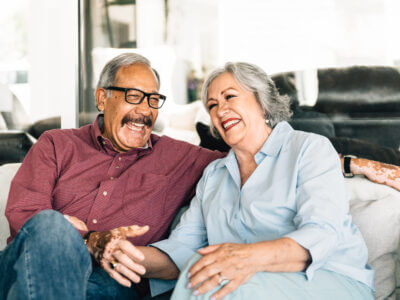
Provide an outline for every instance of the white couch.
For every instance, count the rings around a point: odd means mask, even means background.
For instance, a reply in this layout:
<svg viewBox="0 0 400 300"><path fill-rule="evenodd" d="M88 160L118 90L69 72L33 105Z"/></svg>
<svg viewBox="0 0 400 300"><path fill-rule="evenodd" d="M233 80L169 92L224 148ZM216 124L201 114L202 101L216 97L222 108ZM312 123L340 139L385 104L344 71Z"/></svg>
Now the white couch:
<svg viewBox="0 0 400 300"><path fill-rule="evenodd" d="M376 184L362 177L357 177L345 179L350 195L350 209L354 222L358 226L364 237L369 251L369 263L376 271L375 281L376 291L376 299L382 299L400 300L400 263L399 259L400 251L399 245L400 239L400 192L384 185ZM159 117L163 124L164 129L162 133L167 134L175 138L182 139L195 144L199 144L199 139L195 131L195 121L201 121L208 124L208 115L199 101L188 105L176 106L175 109L164 112ZM10 183L20 164L7 164L0 167L0 249L4 248L9 232L8 224L4 213ZM397 299L396 296L396 285L397 287Z"/></svg>
<svg viewBox="0 0 400 300"><path fill-rule="evenodd" d="M400 262L398 256L400 253L399 245L400 233L400 192L386 186L373 183L366 179L361 177L357 177L345 180L350 193L350 209L353 216L354 222L360 228L369 249L369 262L376 272L375 280L376 290L376 299L396 299L395 292L395 286L397 285L397 300L400 299ZM10 183L20 164L7 164L0 167L0 249L6 246L6 239L9 235L9 230L8 223L4 215L8 192ZM397 284L396 283L395 267L397 263Z"/></svg>

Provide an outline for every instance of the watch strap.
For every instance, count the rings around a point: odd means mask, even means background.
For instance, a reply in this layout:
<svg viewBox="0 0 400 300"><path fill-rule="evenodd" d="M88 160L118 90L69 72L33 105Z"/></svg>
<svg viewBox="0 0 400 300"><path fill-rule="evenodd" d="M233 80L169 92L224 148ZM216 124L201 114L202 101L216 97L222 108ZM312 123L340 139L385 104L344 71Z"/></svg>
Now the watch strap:
<svg viewBox="0 0 400 300"><path fill-rule="evenodd" d="M85 244L87 244L87 242L91 234L92 233L96 231L91 230L89 231L88 231L84 234L83 239Z"/></svg>
<svg viewBox="0 0 400 300"><path fill-rule="evenodd" d="M348 178L354 177L354 175L351 171L350 165L351 163L351 159L353 158L357 158L356 156L350 155L347 155L343 156L344 161L343 165L344 167L344 171L343 175Z"/></svg>

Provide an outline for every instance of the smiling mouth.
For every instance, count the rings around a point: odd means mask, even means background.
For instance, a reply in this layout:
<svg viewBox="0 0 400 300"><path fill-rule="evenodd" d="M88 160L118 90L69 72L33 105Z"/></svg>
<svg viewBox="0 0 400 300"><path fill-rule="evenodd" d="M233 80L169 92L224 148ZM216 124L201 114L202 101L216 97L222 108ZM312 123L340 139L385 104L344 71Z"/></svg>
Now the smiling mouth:
<svg viewBox="0 0 400 300"><path fill-rule="evenodd" d="M138 131L136 132L142 131L144 130L145 124L141 123L131 122L127 122L125 123L127 127L127 128L133 131Z"/></svg>
<svg viewBox="0 0 400 300"><path fill-rule="evenodd" d="M226 120L221 124L225 131L225 132L229 130L238 124L241 120L242 119L231 118Z"/></svg>

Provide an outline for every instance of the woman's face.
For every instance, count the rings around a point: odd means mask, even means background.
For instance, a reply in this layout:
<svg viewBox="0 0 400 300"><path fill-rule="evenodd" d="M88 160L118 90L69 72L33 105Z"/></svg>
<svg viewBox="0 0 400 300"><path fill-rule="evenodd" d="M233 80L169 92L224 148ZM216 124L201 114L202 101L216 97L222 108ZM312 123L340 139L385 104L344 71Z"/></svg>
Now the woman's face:
<svg viewBox="0 0 400 300"><path fill-rule="evenodd" d="M265 133L268 128L265 122L265 117L261 107L252 92L243 87L236 81L231 73L223 73L214 79L208 87L208 97L206 105L209 111L212 122L226 143L233 148L238 147L247 147L253 145L258 145L261 139L265 139Z"/></svg>

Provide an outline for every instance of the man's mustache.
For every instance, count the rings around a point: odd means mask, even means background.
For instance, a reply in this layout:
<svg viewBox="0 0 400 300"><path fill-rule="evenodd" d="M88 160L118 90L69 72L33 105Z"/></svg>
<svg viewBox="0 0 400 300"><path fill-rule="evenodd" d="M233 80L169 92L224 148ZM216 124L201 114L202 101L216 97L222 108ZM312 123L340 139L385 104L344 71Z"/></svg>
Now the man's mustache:
<svg viewBox="0 0 400 300"><path fill-rule="evenodd" d="M122 119L121 124L121 126L124 126L126 123L131 122L136 123L143 124L148 127L150 127L153 125L153 121L151 116L147 116L135 117L128 115L127 115Z"/></svg>

